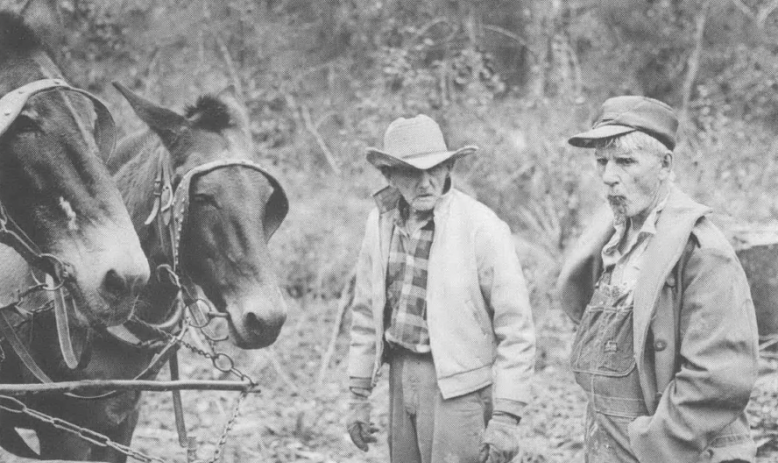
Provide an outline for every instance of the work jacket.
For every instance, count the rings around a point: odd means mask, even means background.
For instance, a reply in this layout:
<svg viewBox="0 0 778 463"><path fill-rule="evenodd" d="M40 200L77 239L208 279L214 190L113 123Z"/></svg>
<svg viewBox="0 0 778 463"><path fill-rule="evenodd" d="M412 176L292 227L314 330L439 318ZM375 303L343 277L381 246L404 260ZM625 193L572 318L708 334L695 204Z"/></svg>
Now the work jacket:
<svg viewBox="0 0 778 463"><path fill-rule="evenodd" d="M754 462L756 450L744 411L757 376L758 338L755 314L744 272L732 248L723 235L706 216L710 209L698 204L671 184L667 203L658 220L656 233L646 250L634 292L634 353L643 396L649 415L639 417L630 423L628 429L631 448L640 463L689 462L716 462L739 459ZM586 233L563 267L559 282L560 297L563 308L575 322L580 320L602 270L601 250L614 233L612 214L601 214L595 226Z"/></svg>
<svg viewBox="0 0 778 463"><path fill-rule="evenodd" d="M454 188L443 195L434 210L435 231L429 258L427 288L427 322L432 353L440 391L445 399L469 393L494 383L494 408L516 413L515 403L527 404L530 398L530 381L534 365L535 335L526 286L508 226L484 205ZM384 358L384 313L386 302L386 274L395 208L384 199L388 190L382 190L376 198L384 198L368 217L365 234L357 264L348 370L352 387L373 388Z"/></svg>

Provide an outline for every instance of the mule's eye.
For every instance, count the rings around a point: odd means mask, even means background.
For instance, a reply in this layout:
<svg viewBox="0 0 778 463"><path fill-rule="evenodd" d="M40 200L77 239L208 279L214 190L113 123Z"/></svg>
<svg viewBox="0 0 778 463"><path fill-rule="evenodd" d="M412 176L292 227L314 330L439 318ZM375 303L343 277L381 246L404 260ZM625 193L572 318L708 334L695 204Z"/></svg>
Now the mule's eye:
<svg viewBox="0 0 778 463"><path fill-rule="evenodd" d="M12 128L16 133L27 133L36 132L39 128L38 123L33 119L26 115L20 114L13 123Z"/></svg>
<svg viewBox="0 0 778 463"><path fill-rule="evenodd" d="M196 193L192 195L192 203L197 204L203 206L209 206L216 207L217 203L213 197L206 194Z"/></svg>

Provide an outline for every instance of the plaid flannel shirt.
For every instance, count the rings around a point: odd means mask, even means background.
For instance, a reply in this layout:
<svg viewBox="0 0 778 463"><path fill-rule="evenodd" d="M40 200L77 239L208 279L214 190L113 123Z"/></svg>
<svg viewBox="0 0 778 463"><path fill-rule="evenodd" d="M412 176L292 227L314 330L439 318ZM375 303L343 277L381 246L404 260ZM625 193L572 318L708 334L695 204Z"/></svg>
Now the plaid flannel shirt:
<svg viewBox="0 0 778 463"><path fill-rule="evenodd" d="M434 221L432 217L411 235L407 233L399 206L398 207L392 234L387 271L387 304L385 310L386 324L385 338L389 342L417 353L430 353L430 346L427 322L426 292L429 256L434 234Z"/></svg>

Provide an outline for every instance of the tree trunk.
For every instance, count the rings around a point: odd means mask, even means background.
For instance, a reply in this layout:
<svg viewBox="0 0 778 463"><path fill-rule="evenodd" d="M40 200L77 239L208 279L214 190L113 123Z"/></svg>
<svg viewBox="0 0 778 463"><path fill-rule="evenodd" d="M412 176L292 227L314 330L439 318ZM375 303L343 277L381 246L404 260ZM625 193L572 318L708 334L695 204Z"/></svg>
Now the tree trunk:
<svg viewBox="0 0 778 463"><path fill-rule="evenodd" d="M695 44L687 62L687 71L683 86L681 113L681 120L686 122L688 115L688 108L694 88L694 84L698 73L704 45L704 34L707 20L713 0L706 0L704 4L695 17Z"/></svg>

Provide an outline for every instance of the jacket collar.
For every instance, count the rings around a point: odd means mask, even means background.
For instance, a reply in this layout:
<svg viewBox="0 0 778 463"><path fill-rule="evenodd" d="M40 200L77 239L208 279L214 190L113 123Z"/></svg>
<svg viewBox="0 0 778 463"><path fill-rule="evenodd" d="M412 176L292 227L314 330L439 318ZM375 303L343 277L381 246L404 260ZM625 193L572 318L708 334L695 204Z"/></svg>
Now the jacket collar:
<svg viewBox="0 0 778 463"><path fill-rule="evenodd" d="M379 212L379 240L381 251L382 262L388 262L389 249L390 245L390 238L394 224L393 218L398 206L401 196L400 192L395 188L388 186L373 195ZM433 213L435 220L436 233L443 233L450 208L456 190L452 187L449 179L446 186L446 190L434 208Z"/></svg>
<svg viewBox="0 0 778 463"><path fill-rule="evenodd" d="M692 232L698 221L710 212L709 208L698 203L672 185L666 206L657 223L657 233L646 249L646 264L639 275L634 294L633 340L641 386L644 391L650 391L644 398L649 411L653 413L656 407L655 393L657 388L653 374L648 374L644 352L649 330L657 310L673 310L672 307L657 308L657 304L663 285L682 255Z"/></svg>

